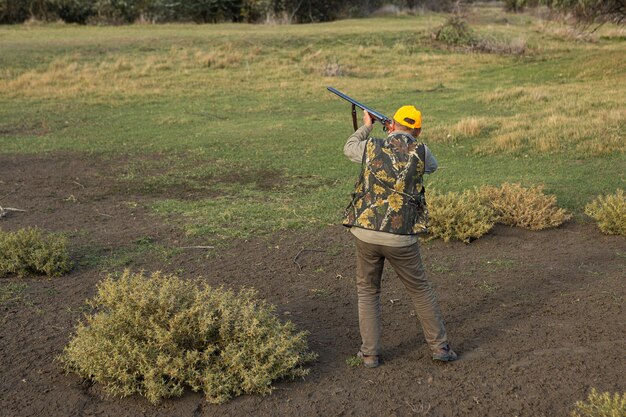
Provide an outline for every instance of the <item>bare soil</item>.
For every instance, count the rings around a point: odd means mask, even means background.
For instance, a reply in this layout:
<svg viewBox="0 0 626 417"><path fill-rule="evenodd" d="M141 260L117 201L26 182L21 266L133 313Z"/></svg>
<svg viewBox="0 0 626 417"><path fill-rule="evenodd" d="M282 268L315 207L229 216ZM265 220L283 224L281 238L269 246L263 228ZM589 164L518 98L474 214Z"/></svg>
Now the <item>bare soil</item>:
<svg viewBox="0 0 626 417"><path fill-rule="evenodd" d="M383 365L375 370L349 366L346 361L360 346L357 318L353 238L340 225L308 232L287 232L248 241L232 242L228 249L185 249L170 257L137 252L137 242L146 241L169 248L213 243L209 239L191 241L181 233L176 220L151 215L149 203L177 194L180 199L210 196L210 190L166 190L146 193L119 180L129 163L123 158L107 158L70 153L42 155L0 155L0 205L25 209L0 219L0 227L7 231L29 226L69 233L76 267L69 275L54 279L39 277L1 279L0 284L23 283L29 285L16 300L0 303L0 416L275 416L279 415L404 416L568 416L576 401L586 398L590 390L626 392L626 316L625 311L626 239L602 235L594 225L574 221L556 229L539 232L503 227L470 244L433 241L422 244L422 254L445 317L453 348L460 354L460 361L443 365L432 362L407 296L393 271L386 270L383 283ZM242 396L220 407L207 403L200 394L190 393L151 407L143 397L107 398L100 387L64 373L57 358L84 310L84 301L95 293L95 286L109 268L123 267L168 271L187 277L204 277L208 282L235 288L245 286L257 288L260 296L275 304L279 315L296 323L298 328L310 331L309 346L320 355L305 380L278 382L271 396ZM134 255L122 261L126 250Z"/></svg>

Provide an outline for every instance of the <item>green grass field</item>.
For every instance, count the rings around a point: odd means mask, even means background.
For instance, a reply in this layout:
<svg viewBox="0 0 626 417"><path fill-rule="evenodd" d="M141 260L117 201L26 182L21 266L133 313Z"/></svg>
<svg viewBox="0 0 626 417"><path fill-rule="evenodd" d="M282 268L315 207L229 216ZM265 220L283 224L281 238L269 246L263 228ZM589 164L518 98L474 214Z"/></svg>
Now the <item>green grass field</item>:
<svg viewBox="0 0 626 417"><path fill-rule="evenodd" d="M424 114L422 139L431 147L442 167L426 184L444 192L509 181L530 185L544 184L548 193L557 194L559 205L577 213L598 194L613 192L626 183L626 30L606 24L588 40L576 39L565 26L526 15L506 15L495 8L479 8L467 17L474 33L499 45L525 45L524 55L473 52L444 46L433 40L432 35L446 20L445 14L341 21L321 24L285 26L230 24L208 25L138 25L123 27L84 27L65 25L0 26L0 148L3 153L74 151L105 156L131 155L129 170L119 176L120 181L136 181L155 190L179 185L210 189L210 198L184 202L162 195L151 208L157 213L182 218L187 233L228 239L292 228L317 227L338 222L360 167L343 157L342 147L351 130L350 105L325 90L329 84L390 116L401 104L414 103Z"/></svg>

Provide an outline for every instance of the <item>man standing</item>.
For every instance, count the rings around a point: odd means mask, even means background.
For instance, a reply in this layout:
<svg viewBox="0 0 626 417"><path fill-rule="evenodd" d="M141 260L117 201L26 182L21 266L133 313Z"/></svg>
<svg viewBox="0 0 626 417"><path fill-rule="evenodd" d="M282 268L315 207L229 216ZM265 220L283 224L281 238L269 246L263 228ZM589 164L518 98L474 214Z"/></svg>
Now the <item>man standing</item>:
<svg viewBox="0 0 626 417"><path fill-rule="evenodd" d="M362 163L362 170L343 221L355 237L357 257L357 282L359 325L362 341L359 353L365 367L373 368L379 366L381 323L380 293L384 261L388 260L403 283L412 300L415 311L424 331L425 338L432 352L433 360L447 362L457 359L457 355L450 348L440 311L435 295L426 277L419 251L417 233L425 231L427 224L427 213L423 191L423 174L429 174L437 170L437 161L425 145L416 141L421 131L421 112L413 106L402 106L394 115L387 138L383 139L369 138L374 120L366 111L363 117L364 125L349 137L344 147L344 153L351 161Z"/></svg>

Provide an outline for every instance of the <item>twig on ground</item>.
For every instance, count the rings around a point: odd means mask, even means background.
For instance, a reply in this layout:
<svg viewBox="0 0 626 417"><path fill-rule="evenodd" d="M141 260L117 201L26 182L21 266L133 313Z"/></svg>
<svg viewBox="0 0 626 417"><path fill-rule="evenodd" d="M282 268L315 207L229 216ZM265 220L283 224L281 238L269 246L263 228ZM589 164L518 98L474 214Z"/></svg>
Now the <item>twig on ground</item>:
<svg viewBox="0 0 626 417"><path fill-rule="evenodd" d="M298 253L294 258L293 261L298 267L300 271L302 271L302 267L297 261L298 257L304 252L308 252L306 251L313 252L326 252L326 250L308 249L301 249Z"/></svg>
<svg viewBox="0 0 626 417"><path fill-rule="evenodd" d="M113 218L114 216L112 215L108 215L110 214L103 213L96 211L97 214L103 216Z"/></svg>
<svg viewBox="0 0 626 417"><path fill-rule="evenodd" d="M0 206L0 218L6 216L10 211L21 212L26 212L26 210L15 208L8 207L4 207Z"/></svg>
<svg viewBox="0 0 626 417"><path fill-rule="evenodd" d="M80 186L80 187L84 189L85 187L85 186L77 181L73 181L73 183L74 183Z"/></svg>
<svg viewBox="0 0 626 417"><path fill-rule="evenodd" d="M188 246L180 247L180 249L212 249L215 247L213 246L203 246L199 245L201 246Z"/></svg>

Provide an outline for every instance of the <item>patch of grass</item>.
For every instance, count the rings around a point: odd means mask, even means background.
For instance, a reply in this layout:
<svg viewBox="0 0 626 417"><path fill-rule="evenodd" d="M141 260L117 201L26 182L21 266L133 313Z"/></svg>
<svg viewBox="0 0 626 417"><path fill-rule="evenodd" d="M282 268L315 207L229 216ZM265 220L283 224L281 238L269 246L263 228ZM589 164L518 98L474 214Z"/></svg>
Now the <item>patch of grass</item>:
<svg viewBox="0 0 626 417"><path fill-rule="evenodd" d="M19 25L0 27L0 146L5 153L76 151L130 160L128 172L120 172L121 183L133 194L148 194L156 200L153 210L193 235L205 235L223 241L287 229L300 229L338 224L359 168L345 159L340 150L351 131L349 104L324 90L330 84L389 116L402 104L415 104L423 111L423 137L443 168L427 181L443 192L459 192L486 184L509 182L544 184L566 209L581 212L589 196L613 191L623 184L626 155L623 70L625 63L623 30L609 23L597 30L598 42L579 42L552 36L538 16L502 13L498 7L480 7L466 16L475 37L513 45L522 38L528 51L522 55L469 53L466 47L442 48L430 37L449 17L441 14L349 20L318 24L282 26L233 24L205 25L141 25L117 27L40 25L27 28ZM385 135L378 127L373 135Z"/></svg>
<svg viewBox="0 0 626 417"><path fill-rule="evenodd" d="M485 122L479 118L473 117L467 117L462 119L455 125L454 124L453 130L457 135L470 138L479 136L484 128Z"/></svg>
<svg viewBox="0 0 626 417"><path fill-rule="evenodd" d="M570 83L522 86L500 87L491 92L485 93L482 99L491 109L497 106L501 109L516 108L518 113L508 115L504 114L492 118L492 122L500 126L491 137L474 146L475 152L492 155L503 152L514 153L531 151L532 156L537 152L557 153L569 150L578 155L585 156L601 156L626 152L624 137L626 130L626 111L623 107L620 92L612 91L611 86L603 80L594 77L585 88L585 94L575 100L567 98L572 96L575 90L580 91L578 87ZM523 108L533 112L534 118L529 118ZM589 113L585 120L580 120L581 112ZM609 55L603 59L612 60ZM562 74L563 78L571 75Z"/></svg>
<svg viewBox="0 0 626 417"><path fill-rule="evenodd" d="M346 363L349 367L353 367L352 368L361 366L363 362L361 358L356 355L352 355L346 359Z"/></svg>
<svg viewBox="0 0 626 417"><path fill-rule="evenodd" d="M339 214L333 205L333 196L335 202L342 199L335 196L343 190L336 188L332 189L323 185L304 194L296 190L289 190L273 194L266 191L256 189L252 186L237 186L228 187L233 190L234 195L223 195L212 198L193 201L169 200L159 201L152 206L155 212L173 218L181 218L186 233L191 236L210 235L215 239L211 244L234 238L247 238L287 229L299 229L339 221Z"/></svg>
<svg viewBox="0 0 626 417"><path fill-rule="evenodd" d="M154 242L154 238L146 236L138 239L129 246L111 249L95 248L83 248L82 256L78 262L81 266L98 268L104 271L112 271L122 269L130 266L139 261L143 261L147 258L158 260L160 262L166 263L183 250L175 247L167 247Z"/></svg>
<svg viewBox="0 0 626 417"><path fill-rule="evenodd" d="M69 272L73 264L69 257L67 249L67 238L59 234L44 234L39 228L27 228L12 232L5 232L0 229L0 277L12 274L22 277L28 274L41 274L56 277Z"/></svg>
<svg viewBox="0 0 626 417"><path fill-rule="evenodd" d="M578 401L576 404L576 409L572 411L571 416L574 417L621 417L626 415L626 393L621 394L617 393L613 394L613 395L608 392L600 393L593 387L586 401Z"/></svg>
<svg viewBox="0 0 626 417"><path fill-rule="evenodd" d="M0 305L8 304L17 302L21 300L24 292L28 289L28 285L24 283L0 283Z"/></svg>
<svg viewBox="0 0 626 417"><path fill-rule="evenodd" d="M144 396L152 403L157 403L163 398L180 396L186 388L203 392L209 402L222 403L235 396L246 394L267 394L271 392L273 381L280 378L296 378L307 374L304 364L314 359L315 355L308 350L304 332L296 332L292 322L281 323L274 313L274 307L256 299L254 290L243 290L239 293L200 285L158 272L150 276L126 271L117 280L110 275L98 285L98 293L89 303L96 311L77 326L76 333L65 348L61 358L67 370L99 383L112 395L126 396L138 393Z"/></svg>
<svg viewBox="0 0 626 417"><path fill-rule="evenodd" d="M626 236L626 193L619 188L616 193L597 197L585 207L585 213L595 219L600 230L605 234Z"/></svg>

